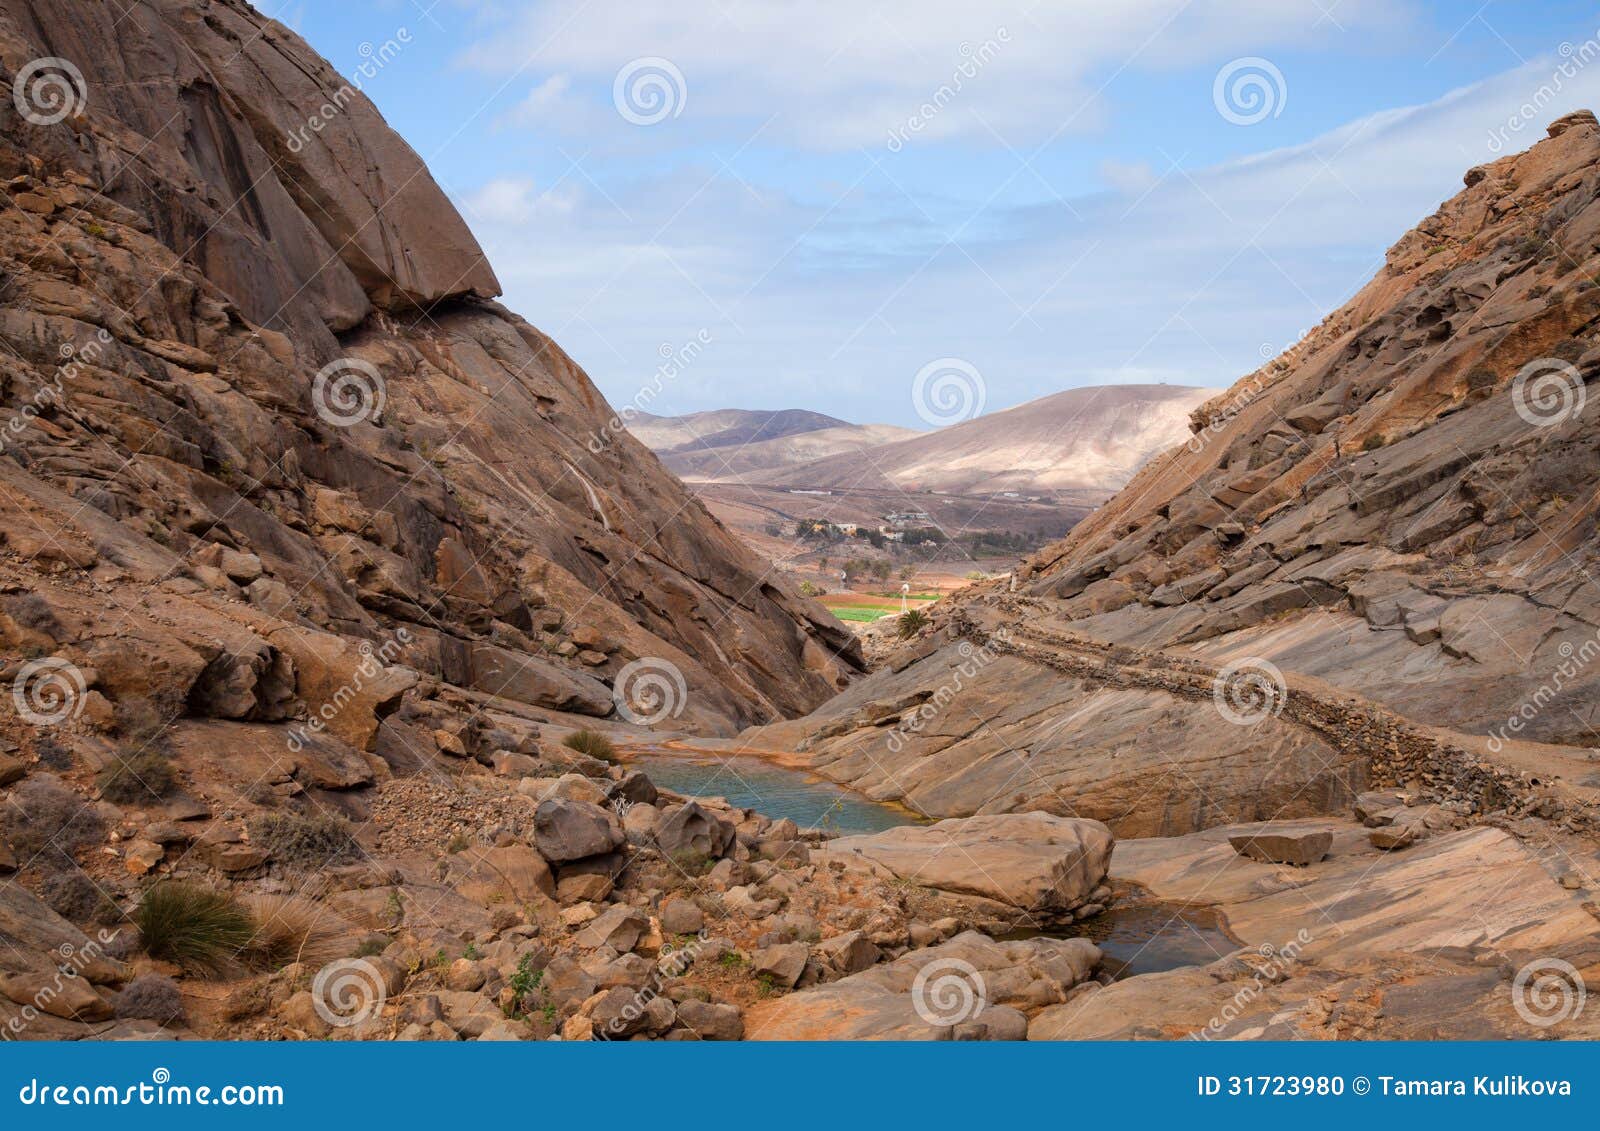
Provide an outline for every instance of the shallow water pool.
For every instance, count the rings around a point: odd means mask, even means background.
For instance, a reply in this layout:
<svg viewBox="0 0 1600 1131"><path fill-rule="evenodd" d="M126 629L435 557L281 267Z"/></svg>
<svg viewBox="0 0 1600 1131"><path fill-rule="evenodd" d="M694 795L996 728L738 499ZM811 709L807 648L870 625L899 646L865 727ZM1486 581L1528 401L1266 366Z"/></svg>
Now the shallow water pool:
<svg viewBox="0 0 1600 1131"><path fill-rule="evenodd" d="M899 807L881 804L803 771L787 768L747 755L716 756L700 753L689 754L660 750L646 750L631 755L624 751L626 763L645 772L658 786L680 793L699 796L720 796L737 806L754 809L774 819L791 818L803 830L823 830L844 835L873 833L901 825L920 823L916 815Z"/></svg>

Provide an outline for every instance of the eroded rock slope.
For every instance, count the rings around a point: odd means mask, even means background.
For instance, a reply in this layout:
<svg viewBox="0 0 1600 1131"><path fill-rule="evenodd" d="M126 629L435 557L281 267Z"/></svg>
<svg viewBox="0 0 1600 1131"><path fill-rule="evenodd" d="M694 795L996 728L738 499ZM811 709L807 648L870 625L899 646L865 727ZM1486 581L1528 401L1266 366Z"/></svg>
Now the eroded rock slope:
<svg viewBox="0 0 1600 1131"><path fill-rule="evenodd" d="M1125 836L1173 835L1233 821L1336 812L1371 782L1421 782L1479 812L1531 807L1553 813L1586 810L1600 779L1590 748L1600 744L1600 612L1595 533L1600 496L1600 407L1589 383L1600 369L1600 129L1587 111L1552 123L1547 141L1467 173L1465 188L1394 245L1377 277L1290 350L1194 412L1191 440L1150 462L1115 498L1003 583L967 591L884 669L805 719L750 733L748 743L778 749L801 745L820 771L939 816L1037 809L1099 817Z"/></svg>
<svg viewBox="0 0 1600 1131"><path fill-rule="evenodd" d="M0 62L17 95L0 106L0 385L6 410L0 466L1 584L38 605L33 617L1 622L8 653L59 655L93 676L89 686L111 706L132 696L155 701L161 714L279 723L318 710L363 645L430 680L540 708L610 716L615 675L633 659L665 660L685 678L675 725L721 731L807 709L834 691L857 663L850 637L819 608L775 580L625 431L582 370L544 334L491 300L500 288L480 249L417 155L385 126L374 107L291 32L239 2L140 0L127 8L53 0L0 2ZM370 718L344 737L370 740Z"/></svg>

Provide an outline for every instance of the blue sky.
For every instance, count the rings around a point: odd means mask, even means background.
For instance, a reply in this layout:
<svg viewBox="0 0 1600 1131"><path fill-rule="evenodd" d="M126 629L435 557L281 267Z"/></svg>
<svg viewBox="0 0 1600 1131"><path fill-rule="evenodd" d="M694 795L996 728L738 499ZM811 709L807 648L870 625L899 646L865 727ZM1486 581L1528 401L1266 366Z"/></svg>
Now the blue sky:
<svg viewBox="0 0 1600 1131"><path fill-rule="evenodd" d="M349 74L386 40L402 48L363 88L460 206L500 276L507 305L556 338L618 406L654 384L662 358L699 338L695 358L667 380L649 410L669 414L721 407L808 407L853 420L926 427L931 415L914 395L919 371L953 358L991 411L1076 385L1138 381L1227 386L1341 304L1381 266L1385 248L1460 187L1465 169L1531 145L1554 116L1600 102L1600 6L1571 3L1421 3L1408 0L1143 0L1025 3L703 0L588 0L256 0Z"/></svg>

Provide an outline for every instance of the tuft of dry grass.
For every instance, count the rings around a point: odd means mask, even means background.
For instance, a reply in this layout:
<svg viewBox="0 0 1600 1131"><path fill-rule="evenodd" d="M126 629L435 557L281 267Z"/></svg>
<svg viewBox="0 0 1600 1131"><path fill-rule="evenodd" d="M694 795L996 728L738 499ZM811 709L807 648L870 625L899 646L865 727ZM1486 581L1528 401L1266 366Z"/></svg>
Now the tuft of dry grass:
<svg viewBox="0 0 1600 1131"><path fill-rule="evenodd" d="M244 958L251 966L274 971L295 962L317 967L348 954L350 926L347 922L315 902L294 895L259 895L248 899L248 906L255 924L254 933L244 949Z"/></svg>

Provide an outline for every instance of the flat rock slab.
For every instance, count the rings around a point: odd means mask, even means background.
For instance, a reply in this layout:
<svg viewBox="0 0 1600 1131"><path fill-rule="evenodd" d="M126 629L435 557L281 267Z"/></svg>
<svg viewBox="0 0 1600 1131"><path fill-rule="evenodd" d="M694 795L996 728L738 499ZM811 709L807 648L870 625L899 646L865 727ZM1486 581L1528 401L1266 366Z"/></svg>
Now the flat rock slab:
<svg viewBox="0 0 1600 1131"><path fill-rule="evenodd" d="M1296 871L1243 858L1228 843L1233 835L1271 831L1272 825L1231 826L1182 837L1119 842L1113 861L1112 876L1143 885L1156 899L1212 905L1224 914L1232 933L1247 944L1281 947L1308 931L1302 953L1313 956L1352 958L1383 952L1429 953L1443 947L1491 947L1503 950L1544 950L1595 938L1598 927L1579 894L1565 890L1512 835L1488 826L1436 835L1402 852L1384 853L1368 843L1368 830L1351 820L1283 822L1287 829L1321 828L1333 833L1333 857Z"/></svg>
<svg viewBox="0 0 1600 1131"><path fill-rule="evenodd" d="M826 845L827 858L869 862L904 880L958 895L973 896L1027 912L1066 913L1083 904L1105 878L1115 840L1108 828L1098 821L1060 817L1036 812L947 819L930 826L900 826L875 835L840 838Z"/></svg>
<svg viewBox="0 0 1600 1131"><path fill-rule="evenodd" d="M819 987L756 1003L745 1015L746 1040L879 1040L1022 1039L1028 1026L1024 1010L1063 1001L1074 987L1086 980L1100 960L1100 950L1086 939L1031 939L999 943L977 932L966 932L939 946L912 952L894 961Z"/></svg>

